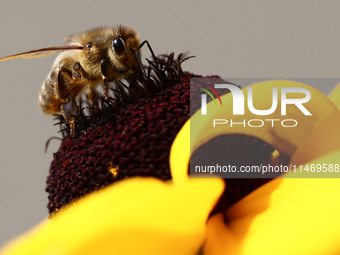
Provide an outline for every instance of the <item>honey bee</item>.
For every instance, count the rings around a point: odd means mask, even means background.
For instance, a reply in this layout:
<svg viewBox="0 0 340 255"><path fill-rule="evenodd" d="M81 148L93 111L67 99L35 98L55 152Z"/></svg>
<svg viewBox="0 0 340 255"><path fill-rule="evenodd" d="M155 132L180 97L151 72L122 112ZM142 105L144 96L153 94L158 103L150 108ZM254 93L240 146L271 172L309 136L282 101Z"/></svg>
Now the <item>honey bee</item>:
<svg viewBox="0 0 340 255"><path fill-rule="evenodd" d="M0 59L2 61L18 58L38 58L61 52L55 60L51 70L41 88L39 96L39 104L43 112L49 114L61 112L63 116L70 126L70 131L72 136L74 135L75 123L75 117L77 110L77 104L75 99L84 88L88 94L90 99L94 100L96 93L96 89L98 84L102 83L104 96L107 100L108 95L109 82L116 80L128 75L133 71L141 70L140 51L141 46L139 36L135 29L131 27L122 25L118 25L114 27L99 27L69 36L64 39L65 45L61 46L38 49L8 56Z"/></svg>

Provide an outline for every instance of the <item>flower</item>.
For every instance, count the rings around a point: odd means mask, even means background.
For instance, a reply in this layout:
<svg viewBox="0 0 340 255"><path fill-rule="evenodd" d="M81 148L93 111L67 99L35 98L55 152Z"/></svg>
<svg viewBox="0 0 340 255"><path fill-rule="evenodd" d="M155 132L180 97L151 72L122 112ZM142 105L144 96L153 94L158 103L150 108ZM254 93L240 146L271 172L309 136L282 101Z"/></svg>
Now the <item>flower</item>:
<svg viewBox="0 0 340 255"><path fill-rule="evenodd" d="M220 179L189 179L188 174L188 165L192 151L203 146L216 137L222 135L232 135L234 130L219 127L214 133L208 132L209 120L201 121L202 125L191 134L194 143L190 143L190 124L202 118L200 114L196 114L185 124L176 137L171 149L170 162L172 180L164 181L151 177L130 177L114 184L104 183L105 187L93 193L88 193L79 200L73 200L72 196L66 196L70 182L64 171L56 172L59 177L64 178L61 191L56 197L61 196L67 197L66 208L63 203L55 207L54 198L51 213L63 209L52 215L51 220L46 220L34 229L2 250L2 255L35 254L196 254L204 243L203 253L211 254L279 254L274 248L280 247L279 252L286 254L282 246L282 240L291 244L289 253L309 251L300 246L299 238L304 242L310 240L328 242L329 248L326 252L334 251L335 237L330 235L339 227L339 222L325 226L338 212L337 205L331 203L334 199L334 194L328 199L323 199L326 191L338 192L336 179L331 181L314 179L276 179L259 188L229 208L225 215L221 213L214 215L207 221L208 217L224 189L224 182ZM291 109L289 117L298 119L301 123L292 131L282 127L264 128L257 132L252 129L238 129L236 133L252 137L256 137L266 142L275 151L292 157L290 164L320 164L324 162L335 165L338 152L332 152L337 142L331 142L332 147L320 146L320 140L314 138L322 135L331 140L335 133L340 116L333 103L320 92L303 84L290 81L269 81L253 85L265 94L273 87L301 87L308 88L312 95L312 100L305 106L314 113L312 117L304 119L298 109ZM209 116L210 120L220 112L231 109L231 93L221 97L224 107L217 108L212 104L208 104L208 111L214 113ZM307 213L318 208L320 215L324 208L334 209L329 220L322 217L320 221L315 220L315 216ZM104 157L103 165L114 177L123 169ZM86 166L81 157L71 156L74 160L61 160L66 168L74 163ZM320 233L311 237L311 218L313 218L317 229ZM301 226L294 234L290 230L296 226ZM96 153L104 151L105 141ZM321 147L317 152L309 153L316 146ZM261 105L267 108L268 101L262 100ZM268 117L274 119L279 117L274 113ZM320 252L314 244L313 251ZM251 113L246 112L246 117L252 117ZM75 148L69 145L61 148ZM279 233L282 229L286 230L283 234ZM319 204L311 203L316 199ZM101 181L101 175L101 169L98 176ZM302 208L306 201L306 209ZM325 239L321 234L327 234ZM269 239L271 244L266 244Z"/></svg>

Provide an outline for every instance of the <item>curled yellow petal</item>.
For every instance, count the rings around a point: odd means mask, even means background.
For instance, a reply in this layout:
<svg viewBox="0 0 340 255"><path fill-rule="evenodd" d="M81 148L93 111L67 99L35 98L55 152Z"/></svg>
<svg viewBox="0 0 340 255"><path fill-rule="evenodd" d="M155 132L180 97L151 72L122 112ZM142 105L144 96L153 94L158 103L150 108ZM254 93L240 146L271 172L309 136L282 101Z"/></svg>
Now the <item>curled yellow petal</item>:
<svg viewBox="0 0 340 255"><path fill-rule="evenodd" d="M183 127L177 136L172 146L170 157L171 171L174 183L182 183L188 178L187 171L189 162L190 154L202 144L215 137L222 134L241 134L253 136L261 139L273 146L277 150L291 156L307 137L313 129L317 126L331 113L337 108L334 105L324 94L312 87L298 82L285 80L274 80L257 83L252 85L253 90L253 103L256 109L265 110L271 108L272 102L272 91L275 86L279 90L285 87L297 87L307 89L311 94L311 100L303 105L312 113L312 116L305 116L296 106L290 105L287 106L287 115L281 117L281 99L278 95L278 107L275 112L267 116L259 116L252 113L245 107L245 115L233 115L233 103L232 94L229 93L221 97L223 106L216 105L212 102L207 105L207 115L202 115L199 110ZM221 119L221 116L228 120L232 118L234 122L242 122L251 119L262 119L266 124L261 127L252 127L240 125L235 125L231 128L230 125L217 125L213 128L213 119ZM284 119L294 119L298 121L297 127L284 127L277 121L271 122L266 120L281 120ZM289 98L297 98L302 95L293 93L289 93ZM245 103L247 100L247 92L248 86L242 90L245 96Z"/></svg>
<svg viewBox="0 0 340 255"><path fill-rule="evenodd" d="M193 116L190 121L192 126L190 139L191 141L191 151L193 151L201 145L211 139L222 134L232 134L234 133L248 135L260 138L271 145L279 151L291 156L312 130L332 112L337 108L334 105L324 94L312 87L299 82L284 80L273 80L256 83L243 89L244 98L246 103L248 96L248 88L252 88L253 92L253 104L256 109L261 110L271 109L273 88L277 88L278 92L283 88L290 88L295 87L308 90L311 94L311 99L302 105L313 115L305 115L299 108L294 105L287 105L286 115L281 115L281 96L278 96L278 103L277 110L269 115L261 116L253 114L246 106L244 110L244 115L233 115L233 95L229 93L221 97L223 106L217 105L211 103L207 104L207 115L202 115L200 111ZM265 123L261 127L250 127L248 120L259 120L258 123ZM226 124L217 124L213 128L214 119L224 119L229 122ZM287 98L301 98L301 93L288 93ZM284 127L291 120L297 121L296 127ZM231 119L234 124L231 128ZM256 121L251 121L253 126ZM183 128L189 128L188 125Z"/></svg>
<svg viewBox="0 0 340 255"><path fill-rule="evenodd" d="M338 254L340 250L338 240L340 225L340 220L338 216L340 212L340 206L337 202L340 191L340 179L339 162L340 154L337 131L339 127L339 112L335 111L326 118L309 136L292 157L291 164L305 164L295 172L288 173L286 178L276 179L261 187L231 207L227 212L227 224L224 224L223 216L214 216L208 223L208 236L205 248L206 254L305 254ZM318 173L310 171L312 165L324 165L328 171L332 171L334 178L316 178ZM219 244L215 239L219 234ZM301 178L290 179L296 177Z"/></svg>
<svg viewBox="0 0 340 255"><path fill-rule="evenodd" d="M45 221L42 225L11 244L0 253L2 255L37 254L49 254L78 255L89 254L131 254L197 254L205 236L205 225L207 217L218 198L224 187L223 182L217 179L205 180L200 179L187 181L185 185L175 186L172 182L167 183L151 178L134 178L112 185L79 200L75 205L65 209L58 214L51 221Z"/></svg>
<svg viewBox="0 0 340 255"><path fill-rule="evenodd" d="M313 178L299 178L295 179L281 178L272 181L253 192L230 208L227 212L227 225L223 223L223 218L217 216L208 223L208 240L205 247L206 254L238 254L247 255L260 254L264 255L268 254L303 254L314 255L340 254L340 248L338 240L340 233L340 205L337 201L340 193L340 178L327 178L323 179ZM339 150L307 163L311 164L321 164L325 161L329 164L339 164L340 150ZM217 234L223 234L225 238L219 237L221 243L217 244L214 239ZM294 176L295 172L287 174ZM222 230L220 224L225 226ZM226 245L223 240L231 245Z"/></svg>

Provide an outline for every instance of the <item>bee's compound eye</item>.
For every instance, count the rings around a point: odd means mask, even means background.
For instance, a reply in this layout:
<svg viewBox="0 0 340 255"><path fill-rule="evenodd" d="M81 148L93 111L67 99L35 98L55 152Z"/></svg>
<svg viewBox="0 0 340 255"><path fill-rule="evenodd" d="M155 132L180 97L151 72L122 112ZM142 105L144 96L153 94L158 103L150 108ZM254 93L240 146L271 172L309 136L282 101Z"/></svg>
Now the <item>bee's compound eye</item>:
<svg viewBox="0 0 340 255"><path fill-rule="evenodd" d="M117 55L121 55L125 52L125 48L123 40L122 41L121 37L119 37L115 38L112 42L112 46L114 50Z"/></svg>

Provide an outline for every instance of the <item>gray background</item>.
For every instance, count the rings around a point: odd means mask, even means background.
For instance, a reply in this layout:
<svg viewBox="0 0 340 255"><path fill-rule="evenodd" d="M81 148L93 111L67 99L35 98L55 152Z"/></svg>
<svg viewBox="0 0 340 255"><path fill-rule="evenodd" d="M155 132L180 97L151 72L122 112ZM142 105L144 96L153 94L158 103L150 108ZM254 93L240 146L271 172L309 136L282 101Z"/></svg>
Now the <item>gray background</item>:
<svg viewBox="0 0 340 255"><path fill-rule="evenodd" d="M289 0L281 1L258 1L254 0L240 1L170 1L166 2L146 0L140 1L72 1L60 0L52 2L45 1L2 1L0 11L0 57L28 50L61 44L63 36L101 25L111 25L121 22L135 27L140 33L142 40L147 39L152 45L155 52L159 54L173 51L177 53L189 51L197 57L183 64L184 69L203 75L217 74L223 77L302 77L306 78L317 77L339 77L340 45L340 1ZM14 60L0 63L1 90L0 101L0 245L17 235L25 231L47 216L47 195L44 190L46 178L53 153L58 147L59 141L52 141L47 153L44 153L44 144L49 137L57 135L58 128L53 126L52 117L43 115L37 105L38 94L42 83L49 71L55 56L33 60ZM144 56L149 57L148 51L143 49Z"/></svg>

